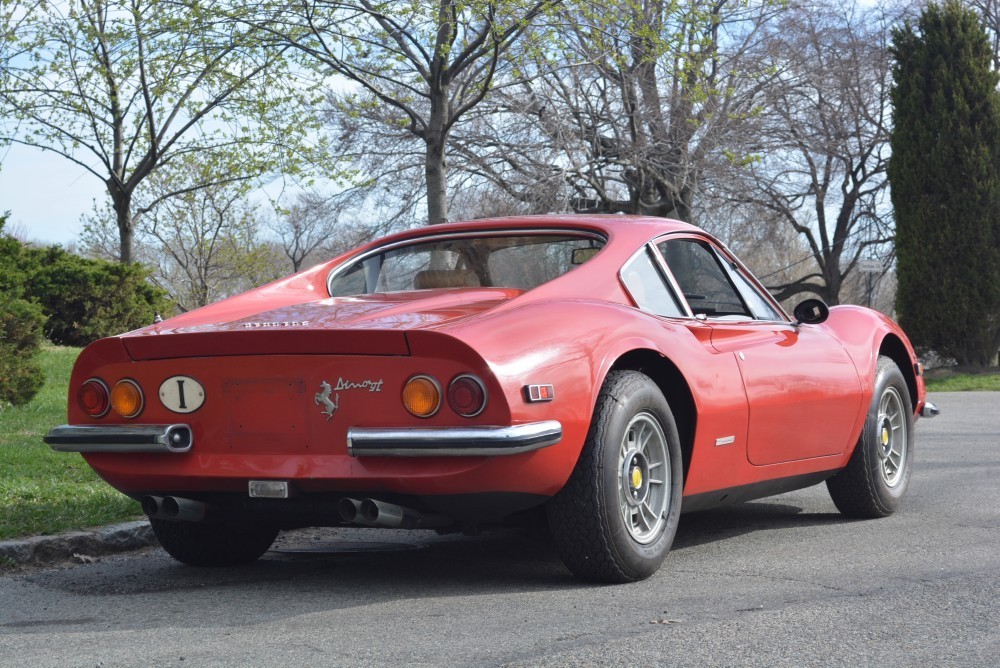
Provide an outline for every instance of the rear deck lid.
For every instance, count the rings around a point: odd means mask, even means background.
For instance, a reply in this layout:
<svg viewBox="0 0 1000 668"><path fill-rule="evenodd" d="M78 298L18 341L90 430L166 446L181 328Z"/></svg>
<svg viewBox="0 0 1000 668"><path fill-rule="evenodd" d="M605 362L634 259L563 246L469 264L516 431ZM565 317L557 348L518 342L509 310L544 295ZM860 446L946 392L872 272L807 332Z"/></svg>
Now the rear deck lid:
<svg viewBox="0 0 1000 668"><path fill-rule="evenodd" d="M516 290L488 288L457 290L431 290L325 299L282 307L227 321L184 326L184 318L179 318L175 327L170 320L123 336L121 340L132 359L139 360L249 355L322 354L333 355L381 355L398 356L411 354L404 332L419 329L441 329L477 316L505 302L521 292Z"/></svg>

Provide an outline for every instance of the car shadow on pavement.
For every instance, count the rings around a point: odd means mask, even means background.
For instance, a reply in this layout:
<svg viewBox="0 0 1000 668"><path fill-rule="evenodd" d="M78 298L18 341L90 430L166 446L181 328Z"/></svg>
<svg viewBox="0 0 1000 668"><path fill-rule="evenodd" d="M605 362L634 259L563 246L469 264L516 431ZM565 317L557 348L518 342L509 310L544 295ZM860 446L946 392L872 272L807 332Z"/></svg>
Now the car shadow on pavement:
<svg viewBox="0 0 1000 668"><path fill-rule="evenodd" d="M316 529L282 533L272 550L252 565L224 568L192 568L178 563L154 546L144 558L121 556L103 558L97 563L44 571L27 577L41 585L85 595L151 595L181 591L234 590L246 589L268 591L273 595L287 596L289 592L323 592L324 607L333 596L339 607L370 604L381 600L470 595L476 592L505 593L552 591L594 586L571 577L543 532L518 529L497 529L470 536L461 534L439 535L434 532L344 528ZM783 503L754 502L682 516L673 549L678 552L709 543L735 539L754 532L840 524L848 521L837 513L803 512L802 507ZM303 605L308 609L310 596L302 596Z"/></svg>
<svg viewBox="0 0 1000 668"><path fill-rule="evenodd" d="M748 502L717 509L701 511L682 515L672 550L681 550L723 540L734 538L755 532L815 526L832 526L856 521L845 517L837 512L805 512L801 506L782 503L764 502Z"/></svg>

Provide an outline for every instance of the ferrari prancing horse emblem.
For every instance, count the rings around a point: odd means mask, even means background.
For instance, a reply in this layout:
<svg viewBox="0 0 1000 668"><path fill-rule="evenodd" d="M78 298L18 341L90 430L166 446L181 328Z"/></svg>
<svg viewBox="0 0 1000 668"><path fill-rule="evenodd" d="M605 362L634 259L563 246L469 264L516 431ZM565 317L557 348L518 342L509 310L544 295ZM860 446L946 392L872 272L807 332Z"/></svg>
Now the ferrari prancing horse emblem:
<svg viewBox="0 0 1000 668"><path fill-rule="evenodd" d="M327 416L327 421L333 418L335 412L339 406L339 393L335 395L335 399L331 401L330 396L332 389L330 384L323 380L320 385L322 391L315 394L315 403L324 407L323 414Z"/></svg>
<svg viewBox="0 0 1000 668"><path fill-rule="evenodd" d="M339 392L357 390L366 391L370 393L380 393L384 382L383 379L374 380L368 379L357 381L339 377L335 387L325 380L320 383L321 392L316 393L314 398L315 404L323 407L322 414L326 416L327 421L331 420L339 407ZM331 401L331 394L334 395Z"/></svg>

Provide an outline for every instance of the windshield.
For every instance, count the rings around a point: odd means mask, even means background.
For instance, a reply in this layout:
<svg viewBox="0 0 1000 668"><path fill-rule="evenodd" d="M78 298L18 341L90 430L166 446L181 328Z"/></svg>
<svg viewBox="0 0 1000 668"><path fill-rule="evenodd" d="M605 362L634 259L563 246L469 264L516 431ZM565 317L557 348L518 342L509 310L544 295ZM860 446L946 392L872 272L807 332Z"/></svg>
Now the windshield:
<svg viewBox="0 0 1000 668"><path fill-rule="evenodd" d="M555 234L551 233L470 235L466 233L387 247L381 251L377 250L333 271L329 283L330 294L335 297L375 293L429 289L495 287L529 290L566 273L593 257L604 245L603 239L591 234Z"/></svg>

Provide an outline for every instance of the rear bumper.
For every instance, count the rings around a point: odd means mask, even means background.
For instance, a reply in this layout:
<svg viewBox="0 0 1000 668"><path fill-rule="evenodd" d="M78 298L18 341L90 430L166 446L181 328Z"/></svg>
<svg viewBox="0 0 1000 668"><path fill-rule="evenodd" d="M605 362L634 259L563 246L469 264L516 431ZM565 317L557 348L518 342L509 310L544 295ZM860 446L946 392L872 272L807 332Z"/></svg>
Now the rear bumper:
<svg viewBox="0 0 1000 668"><path fill-rule="evenodd" d="M543 421L512 426L409 429L363 428L353 427L348 430L347 443L348 452L352 457L375 456L408 457L447 456L493 456L518 454L544 448L560 442L562 438L562 425L557 421Z"/></svg>
<svg viewBox="0 0 1000 668"><path fill-rule="evenodd" d="M407 457L463 456L494 456L520 454L554 445L562 440L562 425L557 421L543 421L511 426L461 427L414 429L386 428L349 428L347 436L347 453L353 457L372 456ZM191 450L193 443L192 430L187 424L167 425L64 425L52 428L43 439L55 451L89 453L184 453Z"/></svg>
<svg viewBox="0 0 1000 668"><path fill-rule="evenodd" d="M184 424L166 425L63 425L52 428L42 440L54 450L64 452L97 453L186 453L192 448L193 436L191 428Z"/></svg>

